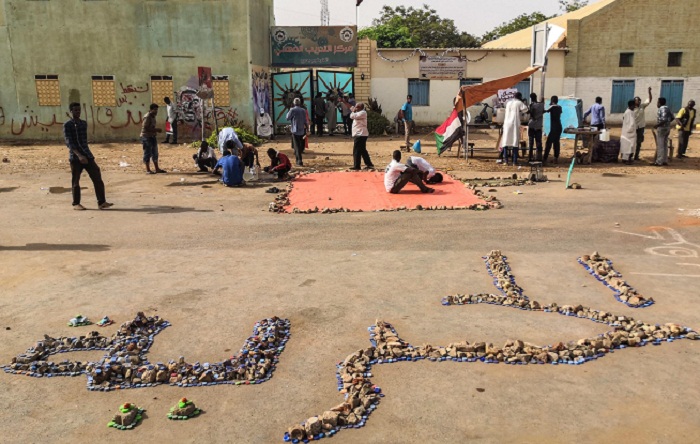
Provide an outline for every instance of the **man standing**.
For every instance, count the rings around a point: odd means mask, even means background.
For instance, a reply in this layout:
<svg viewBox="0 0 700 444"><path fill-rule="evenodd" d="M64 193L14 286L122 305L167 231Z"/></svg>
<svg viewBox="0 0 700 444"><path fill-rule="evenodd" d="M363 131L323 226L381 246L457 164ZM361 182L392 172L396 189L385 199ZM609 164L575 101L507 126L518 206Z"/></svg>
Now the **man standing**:
<svg viewBox="0 0 700 444"><path fill-rule="evenodd" d="M650 86L648 89L648 99L642 103L641 97L635 97L635 111L634 109L636 123L637 127L637 136L636 149L635 153L634 160L639 160L641 146L644 140L645 126L646 128L645 111L646 107L651 103L652 99L652 89Z"/></svg>
<svg viewBox="0 0 700 444"><path fill-rule="evenodd" d="M547 138L543 160L543 164L546 164L550 151L553 147L554 151L554 163L558 163L558 158L560 154L560 139L563 130L561 120L561 116L563 111L562 107L558 104L558 96L552 96L550 100L550 107L544 112L550 114L550 131Z"/></svg>
<svg viewBox="0 0 700 444"><path fill-rule="evenodd" d="M676 157L680 159L688 156L685 155L689 139L695 124L696 113L694 100L690 100L687 106L681 109L678 113L676 117L677 128L679 131L678 153Z"/></svg>
<svg viewBox="0 0 700 444"><path fill-rule="evenodd" d="M635 114L635 100L630 100L628 103L628 107L623 116L620 143L620 153L623 160L629 165L631 165L633 161L634 151L636 145L637 129Z"/></svg>
<svg viewBox="0 0 700 444"><path fill-rule="evenodd" d="M149 106L149 111L144 118L140 135L140 139L143 147L143 161L146 167L147 174L166 173L166 171L159 168L158 161L158 148L156 134L162 132L162 129L156 127L156 117L158 113L159 106L154 103ZM152 158L155 170L151 170L150 165L150 161Z"/></svg>
<svg viewBox="0 0 700 444"><path fill-rule="evenodd" d="M94 157L89 148L87 140L87 122L80 119L81 113L81 104L73 102L69 106L69 110L73 118L64 123L63 130L64 139L69 150L69 160L71 171L71 178L73 206L73 210L87 210L81 203L81 199L80 178L83 170L86 170L93 184L99 209L102 210L110 208L114 204L106 202L104 184L101 177L101 172L99 167L95 162Z"/></svg>
<svg viewBox="0 0 700 444"><path fill-rule="evenodd" d="M326 113L325 102L322 96L322 92L317 92L312 104L313 108L313 131L319 137L323 135L323 129L325 114Z"/></svg>
<svg viewBox="0 0 700 444"><path fill-rule="evenodd" d="M351 136L351 127L353 124L350 115L352 112L351 106L345 97L341 97L339 100L339 105L341 112L341 116L343 121L344 131L344 136Z"/></svg>
<svg viewBox="0 0 700 444"><path fill-rule="evenodd" d="M509 151L512 151L513 165L517 163L519 144L520 146L520 132L521 118L520 114L524 112L528 112L528 107L522 101L522 94L518 91L513 99L506 103L504 120L500 145L502 152L504 163L508 164L509 160L508 155Z"/></svg>
<svg viewBox="0 0 700 444"><path fill-rule="evenodd" d="M167 106L166 109L167 116L166 117L171 129L171 133L166 133L166 137L164 143L177 144L177 139L178 135L177 128L177 112L176 105L172 103L169 97L165 97L164 100ZM169 142L170 134L172 134L172 142Z"/></svg>
<svg viewBox="0 0 700 444"><path fill-rule="evenodd" d="M657 114L657 122L654 127L656 130L656 159L652 164L656 166L664 166L668 165L668 148L667 144L671 128L671 123L675 120L668 106L666 106L666 100L664 97L660 97L657 101L657 105L658 109Z"/></svg>
<svg viewBox="0 0 700 444"><path fill-rule="evenodd" d="M367 112L365 111L363 103L359 103L350 109L351 113L348 120L352 119L352 135L354 139L353 154L353 170L359 171L361 168L361 160L364 160L365 166L367 168L374 168L368 152L366 146L367 141L369 134L367 126Z"/></svg>
<svg viewBox="0 0 700 444"><path fill-rule="evenodd" d="M244 147L233 127L226 127L221 129L218 135L218 146L221 153L223 153L225 149L226 142L231 141L233 142L236 148L241 149Z"/></svg>
<svg viewBox="0 0 700 444"><path fill-rule="evenodd" d="M307 114L305 109L301 107L301 99L297 97L293 102L294 106L288 112L286 116L287 120L291 122L292 144L295 154L296 162L297 166L303 166L302 154L305 147L305 137L307 129Z"/></svg>
<svg viewBox="0 0 700 444"><path fill-rule="evenodd" d="M222 170L222 176L220 180L226 187L235 187L243 185L243 165L238 156L232 155L230 151L227 148L224 152L223 157L217 162L212 171L214 175L220 167Z"/></svg>
<svg viewBox="0 0 700 444"><path fill-rule="evenodd" d="M407 151L410 152L411 148L410 138L413 119L412 112L412 95L407 95L406 101L400 109L398 117L399 121L403 122L405 133L405 146Z"/></svg>
<svg viewBox="0 0 700 444"><path fill-rule="evenodd" d="M544 103L538 102L536 93L531 93L530 96L531 102L529 109L530 118L528 124L529 152L528 161L533 161L533 146L536 145L536 161L542 161L542 143L543 125Z"/></svg>
<svg viewBox="0 0 700 444"><path fill-rule="evenodd" d="M328 127L328 135L333 136L337 126L337 97L330 93L327 96L325 108L326 112L326 119Z"/></svg>
<svg viewBox="0 0 700 444"><path fill-rule="evenodd" d="M605 129L605 109L602 103L602 97L595 97L595 103L584 113L583 120L591 114L591 126L595 127L599 130Z"/></svg>
<svg viewBox="0 0 700 444"><path fill-rule="evenodd" d="M209 146L207 141L203 140L197 153L193 154L193 158L197 167L198 167L200 172L208 172L208 168L214 168L217 163L217 159L213 149Z"/></svg>
<svg viewBox="0 0 700 444"><path fill-rule="evenodd" d="M414 184L420 189L422 193L433 193L435 190L424 185L422 179L420 172L417 168L411 167L400 163L401 157L401 151L395 150L392 155L393 159L391 163L387 167L385 171L384 183L386 191L393 194L398 194L405 185L410 182Z"/></svg>

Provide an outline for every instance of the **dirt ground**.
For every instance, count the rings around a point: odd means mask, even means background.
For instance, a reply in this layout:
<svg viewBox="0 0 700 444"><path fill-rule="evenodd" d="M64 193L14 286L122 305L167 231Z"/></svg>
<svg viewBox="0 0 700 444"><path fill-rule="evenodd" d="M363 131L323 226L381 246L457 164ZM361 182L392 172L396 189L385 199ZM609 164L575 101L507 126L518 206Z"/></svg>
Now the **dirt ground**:
<svg viewBox="0 0 700 444"><path fill-rule="evenodd" d="M66 147L60 144L0 144L0 189L0 364L5 364L44 336L86 334L91 328L70 329L65 322L80 312L96 321L106 314L121 324L140 311L161 316L173 324L157 336L148 357L152 363L184 356L190 361L217 362L238 351L257 320L275 315L291 319L292 335L272 379L258 386L182 388L166 386L104 393L85 390L86 377L37 379L0 373L0 434L6 442L89 442L158 441L263 443L280 442L287 428L342 401L336 389L335 364L354 351L369 345L367 327L379 318L392 323L403 338L412 343L442 345L460 340L503 343L510 338L545 344L579 339L606 331L606 326L579 319L491 306L444 307L439 302L446 294L496 292L480 258L494 248L504 251L524 292L541 303L578 304L658 323L674 322L700 330L697 287L700 280L700 141L693 136L688 160L674 160L669 168L614 164L576 167L573 177L584 189L565 190L566 164L546 168L550 183L491 191L505 206L500 210L279 215L268 212L267 184L231 189L220 186L212 175L195 173L189 147L161 146L161 164L169 174L146 176L140 163L141 147L134 143L95 144L91 147L102 169L112 210L97 212L90 179L83 177L85 212L72 211ZM515 366L462 363L403 362L373 367L373 380L386 395L363 429L341 431L333 440L343 443L466 442L500 443L699 442L700 342L683 341L623 350L580 366ZM596 250L612 259L624 278L642 294L657 300L650 308L632 309L614 300L612 292L588 275L575 259ZM461 178L526 173L527 167L498 167L494 149L466 162L450 153L440 158L422 134L427 160ZM311 140L307 168L342 169L350 166L351 140L339 137ZM148 410L142 424L127 433L106 427L119 404L128 401ZM195 401L206 413L190 421L168 422L167 411L183 395ZM385 165L400 142L380 137L367 144L375 165ZM478 134L477 147L494 146L493 134ZM102 353L71 353L65 358L88 361ZM287 139L268 144L290 152ZM654 149L647 142L642 156L648 161ZM568 141L561 157L571 155Z"/></svg>

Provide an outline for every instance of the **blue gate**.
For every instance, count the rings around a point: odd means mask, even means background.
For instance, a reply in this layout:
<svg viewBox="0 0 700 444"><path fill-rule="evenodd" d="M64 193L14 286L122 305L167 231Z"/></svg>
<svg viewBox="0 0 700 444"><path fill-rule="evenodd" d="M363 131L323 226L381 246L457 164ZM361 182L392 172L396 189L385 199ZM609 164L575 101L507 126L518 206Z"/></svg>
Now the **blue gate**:
<svg viewBox="0 0 700 444"><path fill-rule="evenodd" d="M517 89L519 93L520 92L522 96L524 101L528 101L529 104L529 98L531 91L531 80L532 79L528 78L521 81L515 85L515 89Z"/></svg>
<svg viewBox="0 0 700 444"><path fill-rule="evenodd" d="M660 97L665 97L667 101L667 105L670 109L672 113L676 114L683 106L683 100L684 80L665 80L662 81Z"/></svg>
<svg viewBox="0 0 700 444"><path fill-rule="evenodd" d="M317 70L316 73L316 91L321 93L324 98L329 95L336 96L342 95L346 96L351 93L354 93L354 74L351 72L341 72ZM340 111L337 111L336 121L342 124L342 117Z"/></svg>
<svg viewBox="0 0 700 444"><path fill-rule="evenodd" d="M312 102L313 93L312 70L302 71L288 72L272 74L273 117L274 125L285 125L289 124L286 115L288 111L293 105L293 99L299 97L306 106L308 110Z"/></svg>
<svg viewBox="0 0 700 444"><path fill-rule="evenodd" d="M611 108L610 113L624 113L628 107L627 103L635 97L635 80L613 80L612 89Z"/></svg>

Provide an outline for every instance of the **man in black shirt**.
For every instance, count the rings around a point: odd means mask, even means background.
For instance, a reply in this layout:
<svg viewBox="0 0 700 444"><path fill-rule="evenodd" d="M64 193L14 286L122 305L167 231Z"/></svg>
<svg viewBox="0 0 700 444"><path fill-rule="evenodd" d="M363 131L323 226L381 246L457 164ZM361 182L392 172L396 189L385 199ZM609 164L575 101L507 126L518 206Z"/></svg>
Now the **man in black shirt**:
<svg viewBox="0 0 700 444"><path fill-rule="evenodd" d="M552 96L550 102L550 107L543 112L550 114L550 130L546 142L544 155L542 160L545 165L551 149L554 148L554 163L557 163L560 152L560 140L563 129L561 121L562 107L558 103L558 96Z"/></svg>
<svg viewBox="0 0 700 444"><path fill-rule="evenodd" d="M69 162L71 167L73 208L76 210L85 210L86 208L80 204L81 198L80 179L83 169L87 171L89 176L93 183L99 210L109 209L113 204L106 201L104 184L101 177L101 173L100 169L96 163L87 143L87 122L80 119L81 113L81 105L78 103L72 103L68 106L72 116L72 119L66 122L63 127L63 132L66 143L69 150Z"/></svg>

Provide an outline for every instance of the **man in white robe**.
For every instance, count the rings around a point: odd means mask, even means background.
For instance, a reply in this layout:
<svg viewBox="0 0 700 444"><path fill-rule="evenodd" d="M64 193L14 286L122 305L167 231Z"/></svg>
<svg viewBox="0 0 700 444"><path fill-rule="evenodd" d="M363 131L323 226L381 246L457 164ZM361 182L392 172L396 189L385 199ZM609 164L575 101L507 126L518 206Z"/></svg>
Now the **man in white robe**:
<svg viewBox="0 0 700 444"><path fill-rule="evenodd" d="M628 164L632 164L637 142L637 123L635 113L635 107L636 105L634 100L630 100L628 103L628 108L623 115L622 126L620 141L620 154L623 160Z"/></svg>
<svg viewBox="0 0 700 444"><path fill-rule="evenodd" d="M528 112L528 107L522 101L522 94L518 92L513 100L509 101L505 107L505 113L503 127L503 132L500 143L504 161L508 165L508 153L512 153L513 162L514 166L517 162L520 139L521 113Z"/></svg>
<svg viewBox="0 0 700 444"><path fill-rule="evenodd" d="M274 138L273 129L273 123L270 115L262 108L260 108L259 114L256 119L257 131L259 137L263 138L272 139Z"/></svg>

